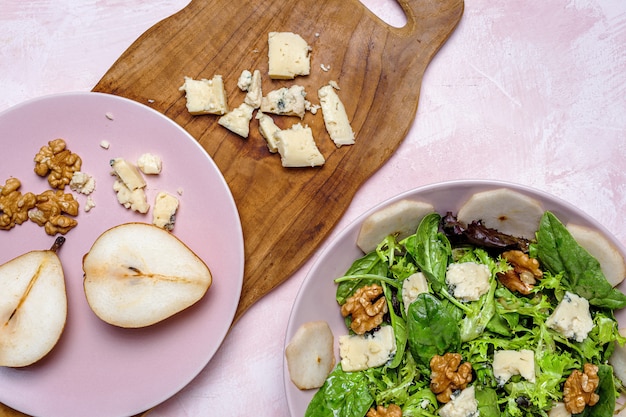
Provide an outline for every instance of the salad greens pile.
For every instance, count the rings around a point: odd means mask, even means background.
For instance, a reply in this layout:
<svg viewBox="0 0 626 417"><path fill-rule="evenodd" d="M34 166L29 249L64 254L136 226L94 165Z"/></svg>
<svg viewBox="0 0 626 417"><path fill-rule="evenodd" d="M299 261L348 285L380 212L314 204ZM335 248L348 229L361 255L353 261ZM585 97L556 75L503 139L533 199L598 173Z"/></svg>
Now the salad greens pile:
<svg viewBox="0 0 626 417"><path fill-rule="evenodd" d="M355 261L343 277L337 278L336 300L340 306L360 287L375 283L383 287L389 311L382 325L392 325L395 334L396 352L385 365L356 372L344 372L339 363L309 404L305 416L310 417L334 416L361 417L372 407L395 404L401 407L403 416L437 416L441 405L429 387L431 370L429 364L432 357L450 352L461 354L463 361L472 364L474 389L480 416L546 416L556 403L563 401L563 384L574 369L582 370L585 363L597 364L600 381L597 391L600 398L596 405L586 407L580 416L612 416L622 385L607 362L617 342L623 345L626 340L619 335L614 310L626 307L626 296L607 282L597 261L576 242L561 222L550 212L544 212L535 240L529 244L528 255L538 259L543 271L543 278L537 282L529 295L512 292L498 281L496 274L512 268L497 250L468 243L454 244L442 228L442 217L435 212L424 217L415 234L400 241L390 235L372 252ZM546 321L568 290L589 300L594 327L582 343L568 339L546 325ZM466 302L454 298L444 279L448 265L454 262L473 262L487 265L491 274L489 290L476 301ZM534 351L536 378L533 384L516 374L501 386L495 378L492 364L494 351L502 349L516 350L527 349ZM419 270L427 277L429 292L420 294L405 310L401 294L403 281ZM350 332L348 315L346 323Z"/></svg>

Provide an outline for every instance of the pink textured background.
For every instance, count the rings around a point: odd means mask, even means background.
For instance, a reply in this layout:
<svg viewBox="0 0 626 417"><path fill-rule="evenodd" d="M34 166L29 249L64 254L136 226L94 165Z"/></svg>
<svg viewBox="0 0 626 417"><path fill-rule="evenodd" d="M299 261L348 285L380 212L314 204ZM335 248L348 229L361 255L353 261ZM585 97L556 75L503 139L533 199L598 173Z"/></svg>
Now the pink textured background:
<svg viewBox="0 0 626 417"><path fill-rule="evenodd" d="M427 69L423 82L418 113L411 131L392 159L360 189L333 235L368 208L400 192L425 184L454 179L497 179L515 182L545 190L576 205L614 232L618 239L626 245L626 223L623 219L626 201L626 3L621 0L557 0L546 2L517 2L498 0L466 0L463 21ZM186 6L187 0L93 0L38 1L4 0L0 17L0 70L2 81L0 111L30 98L57 92L90 90L118 57L146 28ZM285 329L295 295L315 257L293 277L253 307L233 328L213 360L190 385L152 411L150 417L225 415L287 417L282 380L282 359ZM386 21L401 27L404 18L395 0L364 0L365 4Z"/></svg>

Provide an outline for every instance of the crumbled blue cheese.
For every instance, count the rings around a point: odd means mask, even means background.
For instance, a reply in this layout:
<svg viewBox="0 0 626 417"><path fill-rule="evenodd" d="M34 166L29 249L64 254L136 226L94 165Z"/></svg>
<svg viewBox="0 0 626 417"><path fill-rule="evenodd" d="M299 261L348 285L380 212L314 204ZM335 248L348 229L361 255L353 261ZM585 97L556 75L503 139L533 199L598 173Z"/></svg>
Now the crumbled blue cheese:
<svg viewBox="0 0 626 417"><path fill-rule="evenodd" d="M463 263L453 263L449 265L446 274L446 282L453 290L453 294L455 298L465 301L476 301L484 294L488 292L490 287L490 273L489 269L486 265L472 262L465 262Z"/></svg>
<svg viewBox="0 0 626 417"><path fill-rule="evenodd" d="M567 291L561 301L553 312L546 321L546 325L568 338L579 342L583 342L593 327L593 320L590 313L588 300L571 292Z"/></svg>
<svg viewBox="0 0 626 417"><path fill-rule="evenodd" d="M256 118L259 122L259 130L264 139L266 140L268 148L271 153L276 153L278 150L277 145L277 141L275 135L281 129L276 125L271 117L265 114L260 111L257 111Z"/></svg>
<svg viewBox="0 0 626 417"><path fill-rule="evenodd" d="M179 200L174 196L166 192L162 191L156 195L153 212L153 224L158 227L168 230L173 230L176 219L176 215L179 205Z"/></svg>
<svg viewBox="0 0 626 417"><path fill-rule="evenodd" d="M161 173L162 167L162 162L161 158L157 156L150 153L144 153L138 158L137 163L139 170L145 174L150 175L157 175Z"/></svg>
<svg viewBox="0 0 626 417"><path fill-rule="evenodd" d="M360 335L344 335L339 337L339 345L342 369L348 372L364 370L369 368L381 366L391 359L396 350L395 336L392 326L384 326L372 334Z"/></svg>
<svg viewBox="0 0 626 417"><path fill-rule="evenodd" d="M88 174L81 171L75 171L73 174L69 184L71 190L87 195L91 194L95 189L95 179Z"/></svg>
<svg viewBox="0 0 626 417"><path fill-rule="evenodd" d="M217 123L242 137L247 138L249 134L249 125L253 115L254 109L253 107L244 102L241 105L219 118Z"/></svg>
<svg viewBox="0 0 626 417"><path fill-rule="evenodd" d="M141 174L136 166L122 158L115 158L110 161L110 165L113 169L114 173L124 184L131 191L145 187L146 183Z"/></svg>
<svg viewBox="0 0 626 417"><path fill-rule="evenodd" d="M268 53L269 69L268 73L271 79L292 79L300 75L309 75L310 71L310 48L306 41L299 35L291 32L270 32L268 35Z"/></svg>
<svg viewBox="0 0 626 417"><path fill-rule="evenodd" d="M205 79L195 80L189 77L184 76L184 83L178 90L184 91L186 96L186 106L190 114L194 115L211 114L215 114L222 115L228 112L227 98L222 77L221 75L216 75L211 79Z"/></svg>
<svg viewBox="0 0 626 417"><path fill-rule="evenodd" d="M256 109L261 106L262 96L262 85L261 72L255 69L253 73L247 70L244 70L238 80L238 87L243 91L247 91L244 101L247 104Z"/></svg>
<svg viewBox="0 0 626 417"><path fill-rule="evenodd" d="M84 211L87 212L88 212L96 206L96 205L92 197L93 196L88 196L84 207Z"/></svg>
<svg viewBox="0 0 626 417"><path fill-rule="evenodd" d="M535 373L534 352L531 350L523 349L518 351L514 350L498 350L494 352L493 367L494 376L499 385L504 385L513 375L520 375L531 383L535 383Z"/></svg>
<svg viewBox="0 0 626 417"><path fill-rule="evenodd" d="M280 115L297 116L303 118L307 107L306 94L304 87L299 85L294 85L289 88L285 87L269 92L261 101L260 110L265 113L270 113Z"/></svg>
<svg viewBox="0 0 626 417"><path fill-rule="evenodd" d="M281 157L281 162L283 167L310 167L324 165L325 159L317 147L313 137L311 128L298 123L294 125L289 129L280 130L273 135L276 140L278 152Z"/></svg>
<svg viewBox="0 0 626 417"><path fill-rule="evenodd" d="M119 203L125 207L132 210L143 214L147 213L150 207L147 202L147 198L143 188L138 188L131 190L126 186L127 185L118 178L113 184L113 188L115 192Z"/></svg>
<svg viewBox="0 0 626 417"><path fill-rule="evenodd" d="M350 145L355 143L355 136L351 126L344 106L332 85L325 85L318 90L318 97L319 97L324 121L326 129L334 143L338 147L345 145Z"/></svg>
<svg viewBox="0 0 626 417"><path fill-rule="evenodd" d="M429 292L428 284L425 276L422 272L418 272L411 275L403 281L402 288L402 298L405 309L406 312L411 304L417 299L418 295L422 293Z"/></svg>
<svg viewBox="0 0 626 417"><path fill-rule="evenodd" d="M446 403L439 411L439 415L442 417L473 417L479 415L478 408L478 403L475 397L475 389L473 385L464 389L457 395L453 395L450 402Z"/></svg>

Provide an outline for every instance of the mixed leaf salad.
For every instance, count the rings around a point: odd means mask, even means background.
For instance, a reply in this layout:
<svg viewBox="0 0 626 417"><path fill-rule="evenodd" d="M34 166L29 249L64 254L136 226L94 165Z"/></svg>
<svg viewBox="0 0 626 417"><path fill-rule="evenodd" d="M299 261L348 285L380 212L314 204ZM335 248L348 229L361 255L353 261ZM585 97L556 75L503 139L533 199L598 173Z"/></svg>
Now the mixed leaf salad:
<svg viewBox="0 0 626 417"><path fill-rule="evenodd" d="M388 307L381 326L391 326L394 330L395 350L384 365L357 371L344 371L340 362L313 398L306 412L307 417L329 416L354 417L385 414L368 414L368 410L381 406L383 412L393 404L401 409L402 416L438 416L443 405L431 388L431 359L449 353L460 354L462 361L471 364L472 379L467 386L473 387L478 409L466 415L495 416L546 416L556 404L564 402L564 384L576 369L582 372L586 364L596 365L598 383L591 394L596 395L594 405L586 404L583 410L569 413L584 416L612 416L622 385L607 361L617 343L624 345L613 311L626 307L626 296L605 279L598 261L579 245L555 215L549 211L544 213L534 240L528 241L499 233L479 226L472 230L457 223L453 215L427 214L414 234L399 241L392 235L385 238L374 251L355 261L344 276L337 278L336 300L341 307L359 288L374 284L381 286ZM562 300L572 293L587 300L593 327L582 340L566 336L548 325L549 318ZM486 265L489 271L489 289L475 301L458 300L445 277L450 264L466 262ZM513 267L501 254L510 249L520 251L538 262L543 273L526 295L508 288L497 278ZM494 371L494 352L530 350L534 356L534 381L515 373L507 380L497 377ZM402 296L403 282L418 271L426 277L428 288L406 306ZM350 327L351 317L346 316L347 333L353 333ZM457 389L452 398L460 395Z"/></svg>

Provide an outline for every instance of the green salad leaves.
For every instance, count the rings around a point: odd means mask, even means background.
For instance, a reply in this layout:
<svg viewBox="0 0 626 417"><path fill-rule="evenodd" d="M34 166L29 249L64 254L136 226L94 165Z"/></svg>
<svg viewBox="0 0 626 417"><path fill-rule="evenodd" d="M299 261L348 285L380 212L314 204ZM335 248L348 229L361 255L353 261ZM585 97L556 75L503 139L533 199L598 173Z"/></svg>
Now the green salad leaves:
<svg viewBox="0 0 626 417"><path fill-rule="evenodd" d="M306 417L364 417L371 407L395 404L401 407L403 416L437 416L442 405L430 388L431 358L450 352L460 354L463 361L472 364L473 378L469 385L474 386L480 416L546 416L557 402L563 402L563 385L573 370L582 370L585 363L596 364L600 381L596 391L600 398L596 405L584 407L583 416L613 416L616 398L623 387L607 363L616 343L624 344L626 340L619 335L614 310L626 307L626 296L607 282L597 261L577 243L553 213L545 212L535 239L530 245L529 256L539 259L544 277L536 282L530 294L522 295L507 288L496 277L513 267L498 252L465 243L453 246L441 226L441 215L434 213L425 216L414 234L401 241L390 235L372 252L355 261L344 276L337 278L336 300L340 306L359 288L373 284L381 285L390 310L382 325L393 327L396 343L395 355L383 366L352 372L343 371L340 363L313 398L306 412ZM582 342L567 338L546 323L568 291L588 300L593 327ZM473 301L459 301L445 279L449 264L470 262L486 265L490 274L488 290ZM496 377L493 364L494 352L501 350L519 351L524 349L534 353L535 379L531 382L516 373L505 381ZM402 295L403 281L417 272L422 272L427 279L428 291L420 294L405 307ZM351 317L346 317L347 334Z"/></svg>

